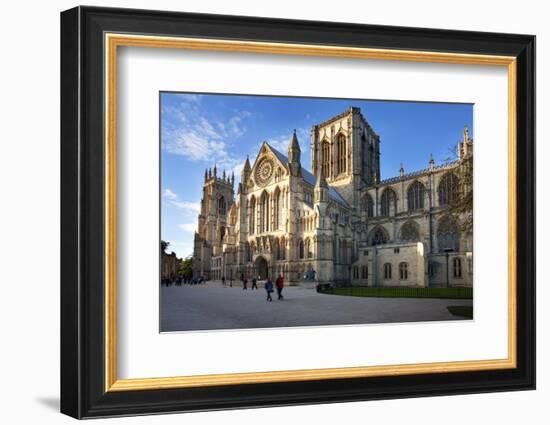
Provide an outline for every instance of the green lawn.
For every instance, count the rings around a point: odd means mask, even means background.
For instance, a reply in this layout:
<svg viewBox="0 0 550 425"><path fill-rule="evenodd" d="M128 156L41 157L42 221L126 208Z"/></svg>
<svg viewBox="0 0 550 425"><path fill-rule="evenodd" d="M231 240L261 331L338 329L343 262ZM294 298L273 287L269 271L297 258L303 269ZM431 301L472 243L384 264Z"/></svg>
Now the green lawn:
<svg viewBox="0 0 550 425"><path fill-rule="evenodd" d="M343 287L339 288L325 287L319 290L320 293L334 295L356 296L363 297L388 297L411 298L437 298L460 299L473 299L473 292L472 288L439 288L405 287L362 287L354 286L352 287Z"/></svg>

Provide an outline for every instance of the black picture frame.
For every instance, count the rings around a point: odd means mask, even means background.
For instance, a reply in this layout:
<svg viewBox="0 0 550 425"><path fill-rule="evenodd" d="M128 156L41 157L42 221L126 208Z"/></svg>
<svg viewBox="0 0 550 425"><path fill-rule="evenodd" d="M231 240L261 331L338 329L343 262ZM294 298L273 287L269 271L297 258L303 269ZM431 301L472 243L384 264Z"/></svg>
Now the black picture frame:
<svg viewBox="0 0 550 425"><path fill-rule="evenodd" d="M306 404L535 389L535 37L530 35L488 33L261 18L91 7L77 7L61 13L61 356L61 412L76 418L81 418ZM517 59L517 367L512 369L288 382L111 392L105 392L104 291L104 205L105 151L102 143L104 132L104 32L130 33L288 43L513 56Z"/></svg>

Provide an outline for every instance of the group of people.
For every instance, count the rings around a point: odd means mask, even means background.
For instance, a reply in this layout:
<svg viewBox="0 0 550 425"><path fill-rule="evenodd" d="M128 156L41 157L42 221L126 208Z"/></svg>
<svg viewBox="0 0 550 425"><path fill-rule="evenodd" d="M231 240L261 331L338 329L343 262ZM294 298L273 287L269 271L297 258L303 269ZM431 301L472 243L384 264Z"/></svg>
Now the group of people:
<svg viewBox="0 0 550 425"><path fill-rule="evenodd" d="M284 279L282 275L279 275L275 283L276 288L278 297L278 300L282 300L284 298L282 294L282 293L284 286ZM271 302L272 300L271 293L273 293L274 292L273 285L272 281L268 277L264 286L265 290L266 290L267 296L266 301Z"/></svg>
<svg viewBox="0 0 550 425"><path fill-rule="evenodd" d="M284 298L282 294L284 287L284 277L280 274L275 282L275 287L277 291L278 296L278 300L282 300ZM274 285L270 278L268 277L265 282L264 287L266 291L267 295L266 301L271 302L273 297L271 295L274 291ZM243 291L248 289L248 278L243 274L241 274L241 279ZM251 290L258 289L258 281L260 278L253 277L251 280ZM226 287L226 281L225 276L222 276L222 285ZM232 279L229 284L232 288Z"/></svg>

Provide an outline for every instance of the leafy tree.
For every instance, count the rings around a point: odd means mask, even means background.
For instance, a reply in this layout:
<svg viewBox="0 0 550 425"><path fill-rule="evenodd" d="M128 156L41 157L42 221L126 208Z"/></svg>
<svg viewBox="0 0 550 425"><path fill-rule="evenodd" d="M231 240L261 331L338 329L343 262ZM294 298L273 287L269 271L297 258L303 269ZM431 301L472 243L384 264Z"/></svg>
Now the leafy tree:
<svg viewBox="0 0 550 425"><path fill-rule="evenodd" d="M473 158L472 139L468 137L467 129L465 128L464 140L459 144L458 153L458 157L459 163L457 171L459 181L456 196L451 199L448 208L448 212L455 217L461 231L465 233L473 233Z"/></svg>
<svg viewBox="0 0 550 425"><path fill-rule="evenodd" d="M193 258L191 255L185 258L186 259L181 260L179 273L183 276L188 277L192 277L193 271Z"/></svg>
<svg viewBox="0 0 550 425"><path fill-rule="evenodd" d="M161 240L160 244L161 250L161 252L166 252L167 249L170 244L170 242L165 241Z"/></svg>

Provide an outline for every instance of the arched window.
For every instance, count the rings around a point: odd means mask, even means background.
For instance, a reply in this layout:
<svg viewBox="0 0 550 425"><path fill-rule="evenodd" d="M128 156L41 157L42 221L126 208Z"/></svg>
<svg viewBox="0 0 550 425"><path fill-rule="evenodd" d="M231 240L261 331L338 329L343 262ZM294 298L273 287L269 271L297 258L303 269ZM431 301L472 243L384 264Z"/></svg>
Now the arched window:
<svg viewBox="0 0 550 425"><path fill-rule="evenodd" d="M438 186L438 191L439 205L443 206L452 204L457 200L458 194L459 181L455 174L451 173L446 173L441 179Z"/></svg>
<svg viewBox="0 0 550 425"><path fill-rule="evenodd" d="M304 244L303 240L300 240L299 243L299 258L302 259L304 258Z"/></svg>
<svg viewBox="0 0 550 425"><path fill-rule="evenodd" d="M307 258L312 258L312 250L311 241L308 237L305 242L305 251Z"/></svg>
<svg viewBox="0 0 550 425"><path fill-rule="evenodd" d="M388 280L392 279L392 267L390 263L385 263L384 266L384 279Z"/></svg>
<svg viewBox="0 0 550 425"><path fill-rule="evenodd" d="M226 228L223 226L221 226L220 229L220 241L223 242L223 239L225 234Z"/></svg>
<svg viewBox="0 0 550 425"><path fill-rule="evenodd" d="M255 225L256 219L255 221L256 215L256 200L254 196L250 199L249 224L249 230L250 234L254 234L255 232Z"/></svg>
<svg viewBox="0 0 550 425"><path fill-rule="evenodd" d="M382 194L380 202L381 203L380 208L380 216L390 216L391 213L395 214L397 210L396 206L396 202L397 198L395 192L390 188L386 188ZM393 206L393 211L391 210Z"/></svg>
<svg viewBox="0 0 550 425"><path fill-rule="evenodd" d="M274 230L279 230L280 226L281 216L282 212L281 203L281 193L279 188L277 187L274 193Z"/></svg>
<svg viewBox="0 0 550 425"><path fill-rule="evenodd" d="M329 142L325 140L325 141L322 142L321 155L322 155L321 162L321 172L324 177L327 178L329 177L330 169L330 146Z"/></svg>
<svg viewBox="0 0 550 425"><path fill-rule="evenodd" d="M371 246L380 245L387 243L389 238L387 233L382 227L378 226L371 232Z"/></svg>
<svg viewBox="0 0 550 425"><path fill-rule="evenodd" d="M459 233L458 226L455 219L451 216L445 216L439 220L438 225L437 232L438 246L439 252L454 251L459 251Z"/></svg>
<svg viewBox="0 0 550 425"><path fill-rule="evenodd" d="M419 227L417 223L411 220L405 223L401 228L401 235L400 239L404 241L414 241L412 242L420 241Z"/></svg>
<svg viewBox="0 0 550 425"><path fill-rule="evenodd" d="M362 266L362 279L368 279L368 266L364 266L366 265Z"/></svg>
<svg viewBox="0 0 550 425"><path fill-rule="evenodd" d="M353 271L353 277L354 279L358 279L359 275L359 271L357 266L354 266Z"/></svg>
<svg viewBox="0 0 550 425"><path fill-rule="evenodd" d="M406 262L402 262L399 264L399 268L400 280L407 280L408 278L408 265Z"/></svg>
<svg viewBox="0 0 550 425"><path fill-rule="evenodd" d="M418 210L424 208L424 198L425 188L423 184L418 181L414 181L409 187L407 191L408 209L410 211Z"/></svg>
<svg viewBox="0 0 550 425"><path fill-rule="evenodd" d="M372 198L369 194L365 194L365 195L362 200L362 208L366 213L367 217L373 217L374 215L374 203Z"/></svg>
<svg viewBox="0 0 550 425"><path fill-rule="evenodd" d="M270 228L269 224L270 218L270 203L269 196L267 192L263 192L260 199L261 208L260 223L260 232L268 232Z"/></svg>
<svg viewBox="0 0 550 425"><path fill-rule="evenodd" d="M226 213L226 205L225 200L223 196L221 196L218 200L218 214L221 215L225 215Z"/></svg>
<svg viewBox="0 0 550 425"><path fill-rule="evenodd" d="M457 257L453 259L453 274L455 278L462 278L462 263L460 258Z"/></svg>
<svg viewBox="0 0 550 425"><path fill-rule="evenodd" d="M340 134L337 138L337 163L338 165L337 174L341 174L346 172L346 138L344 135Z"/></svg>

